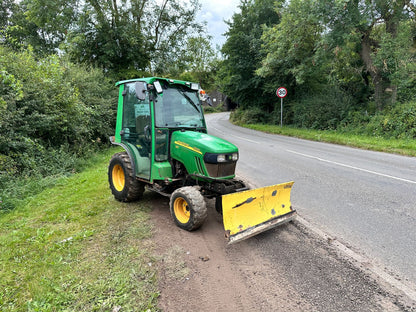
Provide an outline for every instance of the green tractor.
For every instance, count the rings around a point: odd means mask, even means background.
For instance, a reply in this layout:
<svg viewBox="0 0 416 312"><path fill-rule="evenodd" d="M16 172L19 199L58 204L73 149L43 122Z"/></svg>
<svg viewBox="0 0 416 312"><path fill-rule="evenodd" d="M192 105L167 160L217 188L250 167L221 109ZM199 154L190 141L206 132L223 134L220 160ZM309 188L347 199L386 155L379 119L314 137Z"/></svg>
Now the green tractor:
<svg viewBox="0 0 416 312"><path fill-rule="evenodd" d="M124 152L117 153L111 158L108 170L108 177L111 191L116 199L123 202L134 201L140 199L146 188L162 195L170 197L170 211L174 221L180 228L190 231L197 229L203 224L207 216L207 206L204 198L216 198L215 207L218 213L222 214L227 237L230 243L244 239L282 223L292 220L296 214L290 203L290 192L293 182L286 183L249 191L245 183L235 178L236 164L239 156L237 146L225 140L208 134L203 112L202 101L211 102L198 85L200 84L170 79L153 77L121 81L116 83L119 88L119 94L115 135L110 137L111 143L123 147Z"/></svg>

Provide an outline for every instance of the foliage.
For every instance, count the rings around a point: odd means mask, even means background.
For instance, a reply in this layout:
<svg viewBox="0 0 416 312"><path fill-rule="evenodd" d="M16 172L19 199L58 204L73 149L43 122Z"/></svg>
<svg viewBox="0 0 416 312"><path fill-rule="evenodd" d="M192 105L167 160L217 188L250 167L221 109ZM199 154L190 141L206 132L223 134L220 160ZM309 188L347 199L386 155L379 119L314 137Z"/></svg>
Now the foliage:
<svg viewBox="0 0 416 312"><path fill-rule="evenodd" d="M12 0L2 0L0 3L0 31L7 27L10 16L14 8L14 1Z"/></svg>
<svg viewBox="0 0 416 312"><path fill-rule="evenodd" d="M309 92L319 90L325 83L324 66L320 66L322 61L317 57L316 52L320 44L323 27L318 18L315 0L293 0L285 7L279 9L279 13L282 17L280 23L265 28L262 38L264 42L263 49L266 56L262 59L262 65L256 72L261 76L267 78L267 84L271 86L276 86L283 83L291 91L295 90L300 87L307 85Z"/></svg>
<svg viewBox="0 0 416 312"><path fill-rule="evenodd" d="M370 119L378 110L378 115L383 115L392 108L403 109L400 103L414 100L415 96L414 87L416 82L415 17L415 8L411 1L340 1L306 0L276 1L274 8L277 19L264 26L264 18L256 19L250 15L258 8L266 6L269 1L241 1L241 13L234 14L223 50L226 57L219 71L219 76L224 92L239 103L241 107L249 112L237 112L234 117L250 122L267 122L276 123L276 117L280 112L276 97L270 93L282 85L288 89L284 115L285 123L303 127L318 129L341 129L355 113L366 112ZM261 34L258 41L247 35L249 31L243 27L253 28L256 35ZM250 54L248 47L254 46L261 51L256 54ZM272 114L267 118L261 114L261 110ZM259 77L250 76L254 71ZM256 33L260 25L261 31ZM357 127L363 129L358 122Z"/></svg>
<svg viewBox="0 0 416 312"><path fill-rule="evenodd" d="M360 115L356 116L350 124L341 129L345 131L345 128L352 129L356 131L359 129L360 133L380 137L396 139L416 139L416 102L408 102L410 103L401 104L381 112L377 112L374 116L368 117L363 117Z"/></svg>
<svg viewBox="0 0 416 312"><path fill-rule="evenodd" d="M151 72L156 73L170 73L169 68L174 67L177 65L183 64L187 54L185 47L189 46L189 42L190 38L197 38L202 36L198 34L203 33L203 24L195 20L197 12L200 8L199 0L182 1L178 0L164 0L162 5L158 7L150 7L148 14L150 16L147 37L150 38L150 45L149 50L153 55L151 63Z"/></svg>
<svg viewBox="0 0 416 312"><path fill-rule="evenodd" d="M217 113L226 111L225 110L223 103L218 104L220 105L215 106L211 106L205 105L203 106L204 114Z"/></svg>
<svg viewBox="0 0 416 312"><path fill-rule="evenodd" d="M252 0L241 2L240 7L241 12L234 14L232 20L227 23L229 28L226 34L228 38L222 49L224 59L220 67L218 75L218 83L223 93L230 97L233 101L238 103L243 108L248 108L251 106L258 106L263 109L270 110L272 109L271 95L270 90L267 94L264 89L265 85L265 80L261 77L257 76L255 72L264 56L261 49L262 42L261 38L263 30L263 25L269 26L279 22L279 17L274 9L275 5L275 0Z"/></svg>
<svg viewBox="0 0 416 312"><path fill-rule="evenodd" d="M347 95L343 94L339 89L335 88L327 89L324 92L318 93L314 93L310 96L305 96L304 98L300 99L291 105L291 109L293 113L293 119L291 123L295 126L303 128L307 128L323 130L335 130L338 126L348 115L353 104L353 99Z"/></svg>
<svg viewBox="0 0 416 312"><path fill-rule="evenodd" d="M68 44L64 47L75 61L96 64L116 76L118 80L136 77L143 71L147 71L153 74L157 73L168 74L183 62L184 48L188 39L200 31L202 26L195 21L196 12L199 7L197 0L193 0L188 4L175 0L166 0L157 2L144 0L134 1L127 1L121 6L115 1L91 0L85 3L74 28L68 35Z"/></svg>
<svg viewBox="0 0 416 312"><path fill-rule="evenodd" d="M182 58L176 63L183 64L177 68L183 72L178 72L175 76L182 80L199 82L202 87L206 90L215 90L215 75L218 65L218 56L216 51L212 48L210 43L211 37L201 35L189 38L186 45ZM170 72L174 75L174 71Z"/></svg>
<svg viewBox="0 0 416 312"><path fill-rule="evenodd" d="M68 178L57 179L55 183L38 195L21 201L14 211L0 215L0 262L2 266L0 273L0 311L117 311L157 311L156 302L158 296L156 264L151 247L147 240L152 232L148 219L148 202L146 198L140 203L129 204L116 202L110 194L106 177L107 161L115 151L111 149L94 156L85 171Z"/></svg>
<svg viewBox="0 0 416 312"><path fill-rule="evenodd" d="M113 125L115 118L115 89L104 76L101 71L72 64L55 56L51 56L37 60L30 49L24 52L13 52L6 48L0 46L0 183L2 191L6 190L4 184L15 175L28 176L46 176L71 171L74 165L75 157L83 155L107 140L108 135L113 132Z"/></svg>
<svg viewBox="0 0 416 312"><path fill-rule="evenodd" d="M70 54L72 61L100 67L118 80L140 76L143 71L154 73L169 73L171 65L182 62L185 53L184 48L189 38L198 37L204 25L196 21L196 14L200 7L198 0L192 0L185 2L177 0L150 1L146 0L109 1L101 0L74 1L50 0L25 0L16 2L2 1L4 12L0 17L1 42L16 50L32 46L36 56L45 56L50 54L63 53Z"/></svg>
<svg viewBox="0 0 416 312"><path fill-rule="evenodd" d="M396 100L403 103L403 102L415 99L416 94L413 91L415 82L416 64L416 57L414 52L413 41L408 39L414 37L412 27L414 27L414 22L407 21L400 24L395 36L385 32L383 28L381 29L374 35L379 43L379 50L373 54L374 64L380 69L383 76L391 82L390 89L387 89L386 93L393 93L397 92L397 94L391 94L395 97L393 102L385 102L386 106L394 105Z"/></svg>
<svg viewBox="0 0 416 312"><path fill-rule="evenodd" d="M241 125L242 124L255 124L259 123L262 124L269 123L271 122L270 115L259 107L252 107L254 108L246 109L242 109L240 108L236 110L231 114L230 119L232 121Z"/></svg>
<svg viewBox="0 0 416 312"><path fill-rule="evenodd" d="M114 0L114 6L106 1L97 1L86 1L80 13L75 28L68 33L68 44L62 46L69 54L74 61L87 64L93 64L111 72L119 73L123 71L127 71L132 68L137 70L144 69L149 61L149 56L146 50L145 38L140 30L140 26L132 21L137 17L130 15L133 7L123 6L119 7Z"/></svg>
<svg viewBox="0 0 416 312"><path fill-rule="evenodd" d="M404 30L409 21L414 24L414 7L410 1L391 1L391 2L368 0L364 2L358 1L337 1L319 1L322 14L322 20L328 28L326 39L329 49L336 53L350 43L349 38L353 37L356 43L354 52L359 55L361 63L355 65L363 68L361 74L365 81L372 90L372 95L378 111L388 105L395 104L397 97L398 81L396 77L402 75L398 72L404 67L399 66L399 60L397 56L402 54L409 61L413 61L407 56L413 40L408 30ZM402 36L404 31L406 35Z"/></svg>
<svg viewBox="0 0 416 312"><path fill-rule="evenodd" d="M37 55L45 56L56 51L60 44L65 40L68 29L70 29L73 21L76 15L76 1L50 0L24 0L22 1L13 1L13 4L8 5L8 15L3 23L4 27L3 32L3 40L5 44L16 49L32 46Z"/></svg>

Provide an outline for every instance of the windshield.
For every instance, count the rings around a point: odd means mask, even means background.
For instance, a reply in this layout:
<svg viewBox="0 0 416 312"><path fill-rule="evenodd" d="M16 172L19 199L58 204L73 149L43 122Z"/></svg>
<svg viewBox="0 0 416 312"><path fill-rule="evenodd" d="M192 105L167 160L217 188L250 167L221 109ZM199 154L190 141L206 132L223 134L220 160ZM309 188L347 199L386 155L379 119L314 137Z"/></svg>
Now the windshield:
<svg viewBox="0 0 416 312"><path fill-rule="evenodd" d="M164 89L162 94L157 94L155 102L155 115L156 127L204 127L204 121L201 107L197 92L183 87L174 87L170 86L166 89Z"/></svg>

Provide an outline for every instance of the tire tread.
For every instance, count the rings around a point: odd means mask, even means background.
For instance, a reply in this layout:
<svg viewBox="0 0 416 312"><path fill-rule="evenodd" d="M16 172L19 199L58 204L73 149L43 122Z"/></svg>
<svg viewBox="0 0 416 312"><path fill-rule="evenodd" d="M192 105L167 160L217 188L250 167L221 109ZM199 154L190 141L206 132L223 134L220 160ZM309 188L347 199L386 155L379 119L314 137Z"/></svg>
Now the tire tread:
<svg viewBox="0 0 416 312"><path fill-rule="evenodd" d="M144 192L144 183L137 180L133 171L133 167L130 158L126 152L119 152L112 156L108 170L108 177L111 191L115 198L120 201L125 202L129 202L137 200L141 198ZM122 165L125 172L125 187L122 192L117 191L112 184L112 176L111 178L112 170L112 164L118 162Z"/></svg>

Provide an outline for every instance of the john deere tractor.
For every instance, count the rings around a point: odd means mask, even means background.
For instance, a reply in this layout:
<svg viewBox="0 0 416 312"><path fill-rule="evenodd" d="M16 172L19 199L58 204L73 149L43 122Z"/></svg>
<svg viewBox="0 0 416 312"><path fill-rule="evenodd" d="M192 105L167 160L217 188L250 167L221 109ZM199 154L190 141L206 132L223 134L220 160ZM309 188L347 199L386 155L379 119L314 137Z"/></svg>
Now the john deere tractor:
<svg viewBox="0 0 416 312"><path fill-rule="evenodd" d="M109 138L112 143L123 147L124 151L113 155L108 168L108 176L111 192L117 200L125 202L140 200L146 188L170 198L170 211L174 221L180 228L190 231L197 229L203 224L207 216L207 207L205 198L215 198L215 208L223 217L226 236L231 244L282 223L292 220L297 212L291 208L290 191L294 182L285 183L249 191L244 182L235 178L236 164L239 156L237 146L225 140L208 134L203 112L202 101L210 101L197 83L155 77L120 81L115 84L119 87L119 94L115 135Z"/></svg>

